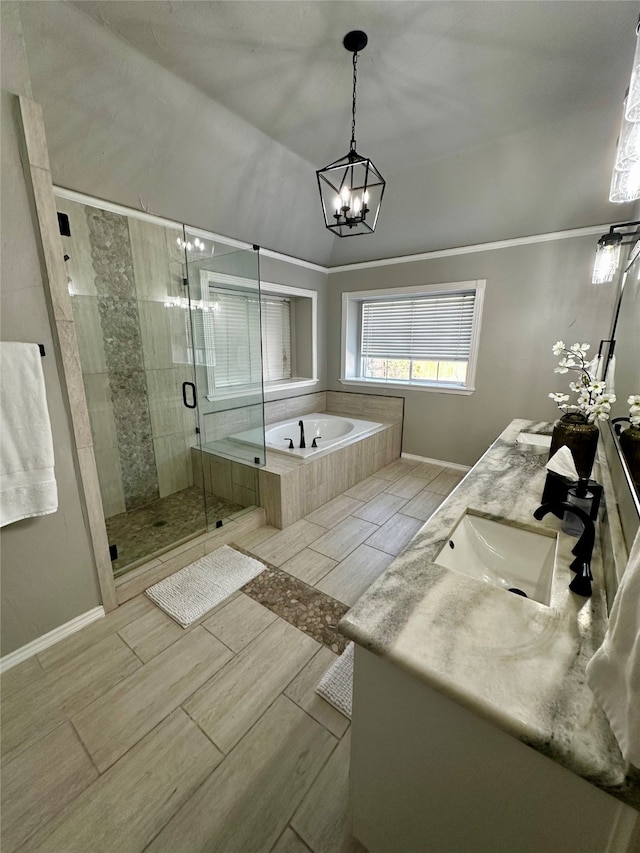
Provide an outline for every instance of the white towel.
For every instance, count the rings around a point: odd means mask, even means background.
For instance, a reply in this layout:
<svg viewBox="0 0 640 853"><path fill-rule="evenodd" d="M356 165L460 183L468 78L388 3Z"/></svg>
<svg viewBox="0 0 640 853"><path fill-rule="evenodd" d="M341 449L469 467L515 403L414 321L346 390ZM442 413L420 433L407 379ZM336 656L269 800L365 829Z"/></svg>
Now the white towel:
<svg viewBox="0 0 640 853"><path fill-rule="evenodd" d="M633 544L627 565L615 597L603 643L589 663L586 670L587 682L606 715L625 759L636 767L640 767L640 530Z"/></svg>
<svg viewBox="0 0 640 853"><path fill-rule="evenodd" d="M58 509L57 487L54 474L54 451L39 344L2 342L0 346L0 527L25 518L53 513Z"/></svg>

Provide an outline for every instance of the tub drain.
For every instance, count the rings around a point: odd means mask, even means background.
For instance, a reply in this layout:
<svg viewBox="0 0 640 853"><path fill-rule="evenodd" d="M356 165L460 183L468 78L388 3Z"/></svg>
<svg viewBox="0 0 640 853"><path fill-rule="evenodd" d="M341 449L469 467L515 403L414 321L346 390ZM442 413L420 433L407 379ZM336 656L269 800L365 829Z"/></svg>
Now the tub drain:
<svg viewBox="0 0 640 853"><path fill-rule="evenodd" d="M153 522L152 526L157 528L165 526L167 524L166 520L159 520L154 522Z"/></svg>

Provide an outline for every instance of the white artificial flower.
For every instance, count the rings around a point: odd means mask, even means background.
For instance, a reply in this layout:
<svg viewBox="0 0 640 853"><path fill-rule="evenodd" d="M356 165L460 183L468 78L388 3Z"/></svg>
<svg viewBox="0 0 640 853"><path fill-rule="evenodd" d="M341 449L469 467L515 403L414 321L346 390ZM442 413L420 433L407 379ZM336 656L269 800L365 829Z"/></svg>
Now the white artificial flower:
<svg viewBox="0 0 640 853"><path fill-rule="evenodd" d="M565 346L563 341L558 341L552 348L552 350L553 354L557 356L561 354L564 350Z"/></svg>
<svg viewBox="0 0 640 853"><path fill-rule="evenodd" d="M558 404L563 403L569 400L569 395L560 393L549 393L548 396Z"/></svg>
<svg viewBox="0 0 640 853"><path fill-rule="evenodd" d="M605 403L601 404L595 405L589 407L588 421L592 423L596 420L605 421L609 419L610 406Z"/></svg>
<svg viewBox="0 0 640 853"><path fill-rule="evenodd" d="M633 417L640 415L640 404L635 404L630 407L630 416Z"/></svg>
<svg viewBox="0 0 640 853"><path fill-rule="evenodd" d="M562 365L554 369L555 374L556 373L563 374L568 372L568 368Z"/></svg>
<svg viewBox="0 0 640 853"><path fill-rule="evenodd" d="M605 391L606 385L604 381L598 380L594 380L596 381L591 381L588 385L589 390L590 390L597 394L601 394Z"/></svg>
<svg viewBox="0 0 640 853"><path fill-rule="evenodd" d="M595 403L601 403L610 404L615 402L617 398L615 394L609 393L605 393L598 396Z"/></svg>
<svg viewBox="0 0 640 853"><path fill-rule="evenodd" d="M586 343L581 344L579 343L575 343L571 345L570 350L575 353L584 354L590 349L590 345Z"/></svg>
<svg viewBox="0 0 640 853"><path fill-rule="evenodd" d="M632 416L631 415L630 421L632 426L640 427L640 413L636 414L638 415Z"/></svg>
<svg viewBox="0 0 640 853"><path fill-rule="evenodd" d="M627 402L630 406L639 406L640 404L640 395L632 395L628 397Z"/></svg>

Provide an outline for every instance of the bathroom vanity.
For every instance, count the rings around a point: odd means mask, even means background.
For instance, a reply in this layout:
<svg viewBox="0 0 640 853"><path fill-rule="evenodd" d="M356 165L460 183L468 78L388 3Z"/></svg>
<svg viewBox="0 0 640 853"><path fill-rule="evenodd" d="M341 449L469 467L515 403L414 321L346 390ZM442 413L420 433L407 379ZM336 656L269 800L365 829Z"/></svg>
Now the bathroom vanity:
<svg viewBox="0 0 640 853"><path fill-rule="evenodd" d="M340 629L356 643L353 706L351 779L354 834L371 853L592 853L637 853L640 837L640 783L630 777L606 719L585 682L585 666L602 641L608 617L598 541L592 558L593 596L585 599L569 591L571 550L576 540L560 532L560 522L552 514L537 522L531 514L540 504L548 450L534 439L527 444L516 441L520 433L549 434L552 426L517 420L511 423L402 553L341 621ZM511 529L517 540L519 530L551 537L553 560L540 556L537 600L510 592L512 560L505 560L506 579L483 580L437 564L440 554L457 541L453 532L464 518L496 521L496 548L502 548L501 530ZM528 554L532 547L523 539L519 550Z"/></svg>

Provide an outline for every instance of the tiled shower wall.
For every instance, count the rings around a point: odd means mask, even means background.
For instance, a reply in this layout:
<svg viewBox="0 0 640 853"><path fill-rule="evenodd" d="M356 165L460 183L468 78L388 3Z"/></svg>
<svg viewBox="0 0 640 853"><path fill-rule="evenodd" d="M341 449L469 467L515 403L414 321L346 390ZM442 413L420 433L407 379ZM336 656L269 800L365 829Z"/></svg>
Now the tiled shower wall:
<svg viewBox="0 0 640 853"><path fill-rule="evenodd" d="M185 309L164 307L168 296L182 296L182 255L176 243L176 233L160 226L58 199L58 210L69 215L71 236L63 239L65 253L69 255L67 269L105 517L110 517L191 485L190 445L195 443L195 414L182 406L181 382L193 379L187 356L187 319Z"/></svg>

